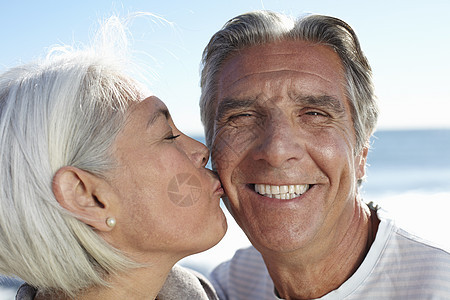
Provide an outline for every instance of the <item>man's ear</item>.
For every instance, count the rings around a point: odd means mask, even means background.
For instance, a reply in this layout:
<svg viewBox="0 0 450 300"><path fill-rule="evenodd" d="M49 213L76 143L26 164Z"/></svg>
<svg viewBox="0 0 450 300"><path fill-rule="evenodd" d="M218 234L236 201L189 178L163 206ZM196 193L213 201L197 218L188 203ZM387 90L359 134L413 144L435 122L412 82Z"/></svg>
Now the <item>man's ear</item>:
<svg viewBox="0 0 450 300"><path fill-rule="evenodd" d="M52 187L53 192L57 200L61 206L75 215L78 219L100 231L109 231L113 228L107 225L106 221L109 217L113 217L111 210L111 205L107 190L108 184L102 179L90 173L75 167L66 166L59 169L53 178Z"/></svg>
<svg viewBox="0 0 450 300"><path fill-rule="evenodd" d="M367 157L369 149L368 145L365 145L358 156L357 155L357 159L360 160L357 162L358 164L356 171L356 178L359 179L363 179L365 175Z"/></svg>

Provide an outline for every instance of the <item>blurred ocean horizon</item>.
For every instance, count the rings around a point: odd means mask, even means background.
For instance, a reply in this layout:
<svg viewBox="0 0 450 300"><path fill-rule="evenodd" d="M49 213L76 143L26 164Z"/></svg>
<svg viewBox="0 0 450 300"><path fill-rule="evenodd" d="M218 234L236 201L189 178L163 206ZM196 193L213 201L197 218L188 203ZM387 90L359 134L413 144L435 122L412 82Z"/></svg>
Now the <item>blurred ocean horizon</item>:
<svg viewBox="0 0 450 300"><path fill-rule="evenodd" d="M446 214L450 207L450 154L448 150L450 146L450 129L425 129L423 130L383 130L376 132L372 140L372 147L368 156L367 178L361 189L362 198L367 202L374 201L390 213L398 224L437 244L450 249L450 236L446 233L450 226L450 219ZM228 232L219 244L207 251L183 259L180 264L201 272L207 275L212 269L220 263L231 258L236 250L250 245L247 239L228 212L225 212L229 226ZM14 282L2 290L0 287L0 300L14 299ZM200 141L204 142L204 137L193 137Z"/></svg>
<svg viewBox="0 0 450 300"><path fill-rule="evenodd" d="M375 133L372 139L372 147L368 156L367 179L363 186L363 191L371 196L417 191L424 192L450 192L450 153L448 149L450 148L450 129L446 130L410 130L380 131Z"/></svg>

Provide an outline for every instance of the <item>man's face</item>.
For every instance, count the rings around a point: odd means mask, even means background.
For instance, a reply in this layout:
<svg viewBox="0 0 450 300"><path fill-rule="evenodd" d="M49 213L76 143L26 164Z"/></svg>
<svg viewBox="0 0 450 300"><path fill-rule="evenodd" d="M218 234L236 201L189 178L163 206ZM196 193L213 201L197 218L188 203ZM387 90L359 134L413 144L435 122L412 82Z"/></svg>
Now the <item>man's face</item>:
<svg viewBox="0 0 450 300"><path fill-rule="evenodd" d="M354 211L358 179L364 175L364 167L367 151L355 156L355 135L349 105L346 98L344 69L338 56L330 47L299 41L283 41L266 45L248 48L226 61L218 78L218 94L212 151L213 164L219 173L229 201L229 209L238 223L258 250L291 251L310 245L319 249L343 234L339 231L348 226Z"/></svg>

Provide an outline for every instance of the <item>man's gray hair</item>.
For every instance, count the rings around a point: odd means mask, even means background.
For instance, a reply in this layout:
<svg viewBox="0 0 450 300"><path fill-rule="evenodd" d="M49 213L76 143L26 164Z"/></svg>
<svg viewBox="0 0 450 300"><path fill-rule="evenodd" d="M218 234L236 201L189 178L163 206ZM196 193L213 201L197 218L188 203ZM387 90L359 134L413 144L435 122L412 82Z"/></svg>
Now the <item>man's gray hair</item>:
<svg viewBox="0 0 450 300"><path fill-rule="evenodd" d="M64 166L73 166L105 178L108 171L116 165L112 155L112 145L118 133L124 126L126 109L132 104L142 100L144 89L122 70L128 65L124 57L120 57L117 43L121 43L119 36L124 32L120 19L110 18L108 32L117 36L110 39L117 42L110 50L106 44L94 49L75 50L66 48L53 50L45 59L34 63L11 68L0 76L0 273L10 276L17 276L34 286L46 291L61 291L72 297L80 290L90 286L106 284L105 276L123 271L138 266L118 250L108 244L89 226L82 222L59 205L52 191L52 180L58 169ZM99 39L106 43L105 31Z"/></svg>
<svg viewBox="0 0 450 300"><path fill-rule="evenodd" d="M257 45L262 45L283 40L299 40L329 46L339 55L345 70L347 96L349 100L354 127L356 134L356 151L360 151L364 146L368 147L368 143L376 125L378 114L378 108L374 94L372 79L372 72L369 64L361 49L357 36L351 27L343 21L334 17L319 15L310 15L294 20L282 14L268 11L257 11L241 15L228 21L221 30L214 34L203 53L201 77L201 95L200 104L201 116L205 131L207 146L211 148L214 137L214 122L216 113L218 77L225 62L234 55L238 55L240 50Z"/></svg>

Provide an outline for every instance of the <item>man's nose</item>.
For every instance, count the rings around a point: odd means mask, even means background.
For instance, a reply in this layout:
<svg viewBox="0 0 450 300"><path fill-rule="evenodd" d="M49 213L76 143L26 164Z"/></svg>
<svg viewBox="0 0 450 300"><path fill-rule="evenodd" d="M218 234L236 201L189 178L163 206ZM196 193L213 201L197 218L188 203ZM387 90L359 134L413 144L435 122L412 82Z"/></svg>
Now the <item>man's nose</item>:
<svg viewBox="0 0 450 300"><path fill-rule="evenodd" d="M289 118L282 114L281 115L270 120L262 131L260 139L253 152L253 160L264 160L271 166L275 168L282 168L287 167L295 161L301 159L305 152L305 146L301 137L301 132Z"/></svg>

